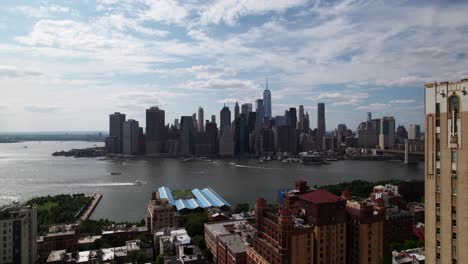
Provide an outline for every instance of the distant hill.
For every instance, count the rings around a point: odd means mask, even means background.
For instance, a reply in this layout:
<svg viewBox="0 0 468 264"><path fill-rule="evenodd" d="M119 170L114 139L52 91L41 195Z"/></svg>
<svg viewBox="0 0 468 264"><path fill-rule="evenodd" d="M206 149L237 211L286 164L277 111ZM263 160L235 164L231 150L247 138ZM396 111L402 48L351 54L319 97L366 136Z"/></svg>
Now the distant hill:
<svg viewBox="0 0 468 264"><path fill-rule="evenodd" d="M79 131L75 132L20 132L0 133L0 143L7 143L25 141L104 141L108 134L107 132L97 131Z"/></svg>

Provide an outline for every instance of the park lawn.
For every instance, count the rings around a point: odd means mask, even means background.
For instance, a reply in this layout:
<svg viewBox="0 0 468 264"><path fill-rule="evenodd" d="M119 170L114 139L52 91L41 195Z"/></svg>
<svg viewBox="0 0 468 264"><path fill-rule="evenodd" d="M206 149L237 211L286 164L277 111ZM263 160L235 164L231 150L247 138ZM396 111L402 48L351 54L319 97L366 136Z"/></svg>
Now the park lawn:
<svg viewBox="0 0 468 264"><path fill-rule="evenodd" d="M49 226L53 225L62 224L68 224L76 222L76 215L80 210L91 199L83 194L74 194L72 195L66 194L62 195L50 196L40 197L34 198L27 202L28 205L37 204L38 232L41 234L47 232Z"/></svg>

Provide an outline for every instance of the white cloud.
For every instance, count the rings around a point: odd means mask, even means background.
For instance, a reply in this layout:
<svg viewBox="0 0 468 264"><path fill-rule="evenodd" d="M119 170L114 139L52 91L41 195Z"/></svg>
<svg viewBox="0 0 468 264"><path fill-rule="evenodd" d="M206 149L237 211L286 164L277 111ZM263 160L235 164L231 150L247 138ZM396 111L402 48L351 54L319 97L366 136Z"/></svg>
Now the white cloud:
<svg viewBox="0 0 468 264"><path fill-rule="evenodd" d="M264 14L268 12L283 12L290 8L303 5L308 1L304 0L277 0L273 1L263 0L215 0L211 5L207 5L202 11L200 20L202 24L217 24L223 22L229 25L235 24L239 18L246 15L259 14Z"/></svg>
<svg viewBox="0 0 468 264"><path fill-rule="evenodd" d="M50 5L40 5L39 7L31 6L20 6L16 7L16 10L20 11L28 16L36 18L45 18L59 14L68 14L77 15L77 11L68 7L59 5L55 5L54 4Z"/></svg>
<svg viewBox="0 0 468 264"><path fill-rule="evenodd" d="M223 98L225 99L218 100L217 103L220 104L234 104L239 101L238 99L234 98Z"/></svg>
<svg viewBox="0 0 468 264"><path fill-rule="evenodd" d="M331 103L334 106L340 106L357 105L369 97L368 93L349 91L344 91L340 92L322 92L315 96L308 98L314 100L318 100Z"/></svg>
<svg viewBox="0 0 468 264"><path fill-rule="evenodd" d="M36 77L37 77L43 74L41 72L25 70L21 70L16 67L17 66L5 65L0 65L0 78L17 78Z"/></svg>
<svg viewBox="0 0 468 264"><path fill-rule="evenodd" d="M391 104L379 103L370 103L372 104L357 107L358 110L382 110L391 108L392 106Z"/></svg>
<svg viewBox="0 0 468 264"><path fill-rule="evenodd" d="M140 19L145 20L156 21L160 21L168 23L182 23L187 16L189 12L189 10L177 1L173 0L145 0L143 1L147 6L148 8L140 14Z"/></svg>
<svg viewBox="0 0 468 264"><path fill-rule="evenodd" d="M246 92L247 91L258 90L259 86L252 82L248 80L230 79L222 79L212 78L214 79L209 79L192 81L188 81L183 84L179 87L190 90L211 91L242 91Z"/></svg>
<svg viewBox="0 0 468 264"><path fill-rule="evenodd" d="M120 14L111 14L113 15L106 16L99 19L97 23L105 27L113 28L123 32L127 30L132 30L136 32L148 35L163 37L167 36L168 31L149 28L147 27L141 26L139 22L135 19L131 19Z"/></svg>
<svg viewBox="0 0 468 264"><path fill-rule="evenodd" d="M392 100L388 102L391 104L408 104L417 102L413 99L405 99L401 100Z"/></svg>

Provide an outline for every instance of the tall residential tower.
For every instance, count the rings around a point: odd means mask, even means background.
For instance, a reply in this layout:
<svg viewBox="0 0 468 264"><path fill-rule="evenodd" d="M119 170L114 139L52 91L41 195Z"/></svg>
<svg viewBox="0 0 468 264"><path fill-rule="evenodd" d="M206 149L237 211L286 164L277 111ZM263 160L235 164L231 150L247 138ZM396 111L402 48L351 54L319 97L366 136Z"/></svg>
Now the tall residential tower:
<svg viewBox="0 0 468 264"><path fill-rule="evenodd" d="M146 110L146 151L149 155L153 154L157 154L161 153L163 149L163 145L165 138L165 111L156 107L152 107Z"/></svg>
<svg viewBox="0 0 468 264"><path fill-rule="evenodd" d="M323 138L324 137L326 132L325 119L325 104L323 103L318 103L317 108L317 140L318 146L322 146L322 142Z"/></svg>
<svg viewBox="0 0 468 264"><path fill-rule="evenodd" d="M205 120L204 122L204 111L202 107L200 106L198 110L198 121L197 119L198 125L198 132L203 132L205 131L204 124Z"/></svg>
<svg viewBox="0 0 468 264"><path fill-rule="evenodd" d="M226 128L230 128L231 126L231 113L229 107L228 108L225 104L224 106L220 112L220 129Z"/></svg>
<svg viewBox="0 0 468 264"><path fill-rule="evenodd" d="M122 153L123 149L123 126L126 119L126 115L118 112L114 112L116 113L110 115L109 118L109 137L114 138L116 143L116 147L114 147L112 152L117 153Z"/></svg>
<svg viewBox="0 0 468 264"><path fill-rule="evenodd" d="M468 132L468 98L466 89L468 85L468 78L457 82L430 83L425 85L425 170L425 239L426 263L468 263L468 252L465 248L468 244Z"/></svg>

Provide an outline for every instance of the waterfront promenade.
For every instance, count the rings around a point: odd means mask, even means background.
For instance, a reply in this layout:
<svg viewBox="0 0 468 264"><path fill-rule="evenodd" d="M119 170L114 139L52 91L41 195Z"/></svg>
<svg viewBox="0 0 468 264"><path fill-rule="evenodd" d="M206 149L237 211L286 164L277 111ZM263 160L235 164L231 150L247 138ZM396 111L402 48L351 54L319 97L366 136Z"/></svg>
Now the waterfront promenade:
<svg viewBox="0 0 468 264"><path fill-rule="evenodd" d="M82 221L87 220L90 216L102 198L102 194L98 193L95 193L91 198L92 200L84 206L84 208L79 212L80 216L79 220Z"/></svg>

